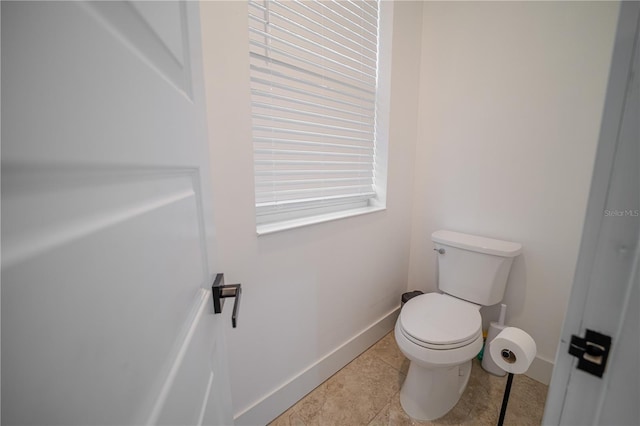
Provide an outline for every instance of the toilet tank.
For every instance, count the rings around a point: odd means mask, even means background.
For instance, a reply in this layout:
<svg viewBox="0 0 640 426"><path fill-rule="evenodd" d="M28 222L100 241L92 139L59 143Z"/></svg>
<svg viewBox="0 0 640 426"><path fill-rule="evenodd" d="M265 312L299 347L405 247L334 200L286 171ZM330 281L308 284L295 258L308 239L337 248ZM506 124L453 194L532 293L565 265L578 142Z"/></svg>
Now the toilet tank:
<svg viewBox="0 0 640 426"><path fill-rule="evenodd" d="M432 240L435 244L438 258L438 288L443 292L474 303L487 306L499 303L503 297L507 280L514 257L518 256L522 250L522 244L444 230L440 230L432 233Z"/></svg>

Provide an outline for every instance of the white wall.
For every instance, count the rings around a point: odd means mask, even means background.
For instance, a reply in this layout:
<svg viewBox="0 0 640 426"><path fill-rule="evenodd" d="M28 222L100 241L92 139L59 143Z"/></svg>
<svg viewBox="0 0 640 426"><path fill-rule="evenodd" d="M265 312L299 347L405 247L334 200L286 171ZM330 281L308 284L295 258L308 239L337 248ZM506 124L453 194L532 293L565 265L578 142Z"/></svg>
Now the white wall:
<svg viewBox="0 0 640 426"><path fill-rule="evenodd" d="M247 49L247 7L245 2L203 2L202 11L216 229L219 246L218 264L229 282L242 282L244 290L238 329L227 328L234 408L241 424L259 419L263 422L310 389L352 354L343 350L357 340L384 318L390 318L407 287L435 291L435 262L429 236L435 229L446 228L519 241L526 247L514 265L506 295L508 323L525 329L537 340L540 359L536 378L548 379L574 271L600 121L618 6L614 3L577 3L395 2L387 211L257 237L255 231ZM485 320L497 312L484 309Z"/></svg>
<svg viewBox="0 0 640 426"><path fill-rule="evenodd" d="M521 242L525 250L514 264L504 300L508 306L507 323L528 331L537 342L539 358L530 371L533 377L548 382L575 268L595 153L619 4L606 2L429 2L424 4L419 121L414 190L414 205L409 287L434 292L436 271L430 235L436 229L444 228ZM484 321L497 319L497 310L484 308Z"/></svg>
<svg viewBox="0 0 640 426"><path fill-rule="evenodd" d="M422 7L421 3L399 3L395 5L395 27L393 45L387 211L256 237L253 186L253 162L249 113L247 6L245 2L204 2L201 7L209 116L209 125L217 239L220 249L218 264L228 283L242 282L243 290L238 329L227 329L234 410L241 423L271 420L260 407L261 399L272 397L276 406L289 398L270 395L284 385L292 383L320 360L397 308L408 281L415 145L417 137L418 86ZM317 376L313 386L320 384L322 377Z"/></svg>

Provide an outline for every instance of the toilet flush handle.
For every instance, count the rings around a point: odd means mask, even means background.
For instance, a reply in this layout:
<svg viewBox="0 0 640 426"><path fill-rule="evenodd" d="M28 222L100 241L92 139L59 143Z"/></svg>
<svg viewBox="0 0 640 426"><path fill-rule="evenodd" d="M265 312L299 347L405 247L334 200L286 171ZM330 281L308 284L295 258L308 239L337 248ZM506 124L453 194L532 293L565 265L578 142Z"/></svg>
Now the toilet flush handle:
<svg viewBox="0 0 640 426"><path fill-rule="evenodd" d="M445 249L443 248L435 248L432 250L436 251L440 254L445 254Z"/></svg>

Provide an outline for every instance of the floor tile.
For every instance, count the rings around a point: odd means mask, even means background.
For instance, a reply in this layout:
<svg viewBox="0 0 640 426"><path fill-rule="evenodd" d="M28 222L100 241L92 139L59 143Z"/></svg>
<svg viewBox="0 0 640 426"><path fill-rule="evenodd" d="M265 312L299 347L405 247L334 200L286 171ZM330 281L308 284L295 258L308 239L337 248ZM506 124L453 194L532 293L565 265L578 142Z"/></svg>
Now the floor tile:
<svg viewBox="0 0 640 426"><path fill-rule="evenodd" d="M342 370L339 374L335 375L326 382L326 387L324 403L317 417L322 425L347 425L368 424L383 407L387 404L391 397L399 391L404 375L398 370L390 366L378 358L369 353L365 353Z"/></svg>
<svg viewBox="0 0 640 426"><path fill-rule="evenodd" d="M374 345L367 351L373 355L374 355L390 365L406 374L409 367L409 361L402 353L398 347L395 340L394 332L393 331L389 333Z"/></svg>
<svg viewBox="0 0 640 426"><path fill-rule="evenodd" d="M457 405L442 418L424 422L414 420L405 413L400 404L399 391L408 369L409 361L399 351L392 331L349 364L310 393L270 424L274 426L320 426L345 425L398 426L455 425L493 425L497 424L506 382L506 376L500 377L489 374L482 369L479 361L474 359L469 383ZM548 387L523 375L516 375L514 379L505 420L506 425L539 425L541 421Z"/></svg>

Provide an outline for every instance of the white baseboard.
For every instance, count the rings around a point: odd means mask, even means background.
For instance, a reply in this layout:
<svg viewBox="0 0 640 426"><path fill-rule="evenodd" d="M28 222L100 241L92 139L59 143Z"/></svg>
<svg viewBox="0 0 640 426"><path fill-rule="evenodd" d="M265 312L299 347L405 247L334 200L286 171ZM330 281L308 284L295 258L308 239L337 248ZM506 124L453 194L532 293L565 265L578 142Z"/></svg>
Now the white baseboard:
<svg viewBox="0 0 640 426"><path fill-rule="evenodd" d="M554 366L553 362L540 357L536 357L529 368L525 374L527 376L548 386L551 380L552 372Z"/></svg>
<svg viewBox="0 0 640 426"><path fill-rule="evenodd" d="M383 316L368 327L317 361L248 408L234 416L235 426L251 426L264 425L274 419L350 362L393 329L400 310L400 305Z"/></svg>

